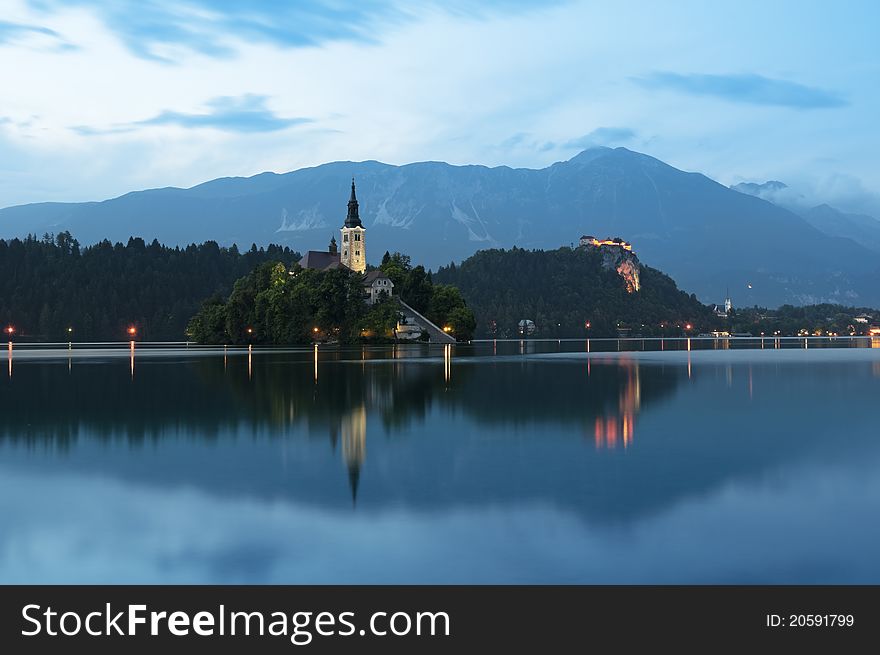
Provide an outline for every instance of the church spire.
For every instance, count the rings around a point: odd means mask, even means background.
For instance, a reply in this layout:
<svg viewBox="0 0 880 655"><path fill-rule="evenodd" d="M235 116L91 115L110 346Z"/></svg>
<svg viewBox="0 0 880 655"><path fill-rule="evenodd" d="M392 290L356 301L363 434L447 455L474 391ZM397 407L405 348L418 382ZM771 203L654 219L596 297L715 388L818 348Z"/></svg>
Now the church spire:
<svg viewBox="0 0 880 655"><path fill-rule="evenodd" d="M363 227L359 215L358 202L356 196L354 177L352 177L351 194L348 204L348 211L344 226L349 228L358 227Z"/></svg>

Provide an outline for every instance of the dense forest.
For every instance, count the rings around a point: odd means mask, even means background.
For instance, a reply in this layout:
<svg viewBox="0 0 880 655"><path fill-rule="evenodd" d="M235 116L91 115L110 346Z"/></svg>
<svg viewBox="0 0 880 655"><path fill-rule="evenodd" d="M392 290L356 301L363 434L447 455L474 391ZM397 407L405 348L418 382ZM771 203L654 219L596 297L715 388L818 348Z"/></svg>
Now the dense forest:
<svg viewBox="0 0 880 655"><path fill-rule="evenodd" d="M624 281L615 270L603 268L601 254L597 249L563 248L551 251L514 249L496 249L480 251L460 264L440 268L434 276L435 280L457 286L475 314L477 320L476 337L515 337L519 335L518 322L524 319L535 322L534 336L548 338L617 336L619 332L649 336L694 334L719 328L720 321L709 308L693 296L680 291L673 280L659 271L642 265L640 271L641 289L633 294L627 291Z"/></svg>
<svg viewBox="0 0 880 655"><path fill-rule="evenodd" d="M186 340L188 323L193 316L190 338L206 342L300 343L320 339L354 340L389 337L399 313L393 303L365 306L358 277L347 271L302 271L298 266L299 253L274 245L240 252L236 246L224 248L213 242L173 248L131 237L127 244L104 242L83 248L67 231L57 235L0 241L0 323L14 329L13 339L40 341L95 341L128 339L127 329L134 326L138 340ZM459 338L519 336L518 321L528 319L536 323L535 338L634 335L679 335L721 330L756 334L869 334L880 321L876 310L827 304L802 307L736 308L729 318L720 318L693 296L678 290L673 280L655 269L640 266L641 290L629 294L619 274L602 266L602 257L594 250L561 248L552 252L516 249L480 251L460 264L442 268L433 275L401 253L386 253L379 267L395 282L394 294Z"/></svg>
<svg viewBox="0 0 880 655"><path fill-rule="evenodd" d="M291 263L299 260L299 254L285 247L252 248L242 254L236 246L222 248L212 241L183 248L164 246L155 241L147 245L141 238L130 238L127 244L104 242L83 248L67 231L52 237L0 240L0 320L4 328L13 326L15 339L41 341L94 341L127 339L127 329L133 326L139 340L184 340L186 324L205 299L219 293L228 295L234 282L263 262L272 261Z"/></svg>
<svg viewBox="0 0 880 655"><path fill-rule="evenodd" d="M280 262L266 262L236 282L228 299L218 295L208 300L190 322L187 331L190 338L200 343L300 344L321 341L348 343L367 340L380 341L392 338L401 312L394 296L369 306L365 301L361 275L343 267L326 270L304 269L297 264L287 266ZM439 325L447 326L457 339L470 339L475 325L474 317L456 289L443 285L435 285L422 266L412 267L408 256L386 253L381 267L395 284L394 295L404 298L410 305Z"/></svg>

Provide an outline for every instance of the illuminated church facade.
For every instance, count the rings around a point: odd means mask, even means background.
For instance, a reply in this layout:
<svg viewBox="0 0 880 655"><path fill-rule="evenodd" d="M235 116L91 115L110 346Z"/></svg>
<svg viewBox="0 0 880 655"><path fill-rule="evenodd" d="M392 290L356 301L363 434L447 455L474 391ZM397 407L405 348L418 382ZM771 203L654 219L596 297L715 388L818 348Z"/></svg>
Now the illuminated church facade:
<svg viewBox="0 0 880 655"><path fill-rule="evenodd" d="M338 268L343 266L361 274L366 273L366 248L365 235L366 231L359 216L359 205L357 199L354 179L352 179L350 198L348 202L347 215L343 225L340 230L341 244L337 245L335 238L332 238L327 251L308 251L298 263L304 268L323 270Z"/></svg>

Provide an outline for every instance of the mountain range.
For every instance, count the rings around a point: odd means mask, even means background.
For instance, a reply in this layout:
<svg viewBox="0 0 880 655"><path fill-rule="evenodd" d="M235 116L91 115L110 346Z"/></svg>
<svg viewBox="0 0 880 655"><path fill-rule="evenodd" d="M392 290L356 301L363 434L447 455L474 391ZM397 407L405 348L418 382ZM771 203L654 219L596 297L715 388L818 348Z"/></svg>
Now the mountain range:
<svg viewBox="0 0 880 655"><path fill-rule="evenodd" d="M652 157L623 148L598 147L542 169L450 165L442 162L422 162L398 166L372 161L331 163L281 174L265 173L246 178L220 178L188 189L168 188L139 191L101 202L32 204L0 209L0 236L10 237L68 230L84 244L104 239L125 241L132 235L178 245L212 239L223 245L282 244L301 251L324 249L344 221L351 177L356 178L361 217L367 230L368 260L376 264L386 250L406 252L417 262L433 268L465 258L480 249L500 247L553 248L576 243L581 235L619 236L631 242L641 261L672 276L681 287L706 302L721 302L728 290L735 306L823 303L880 306L880 262L875 251L851 238L854 234L832 230L819 210L808 217L739 189L728 188L701 174L682 171Z"/></svg>
<svg viewBox="0 0 880 655"><path fill-rule="evenodd" d="M849 238L880 254L880 221L869 215L844 212L825 203L813 206L783 182L773 180L763 183L746 182L733 185L732 189L767 200L799 215L816 228L829 235Z"/></svg>

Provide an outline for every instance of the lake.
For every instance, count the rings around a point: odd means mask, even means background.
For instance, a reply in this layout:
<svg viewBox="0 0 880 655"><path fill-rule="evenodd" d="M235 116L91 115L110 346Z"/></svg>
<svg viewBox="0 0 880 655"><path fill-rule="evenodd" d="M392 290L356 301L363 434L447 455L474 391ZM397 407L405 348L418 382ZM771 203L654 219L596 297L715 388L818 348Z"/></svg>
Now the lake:
<svg viewBox="0 0 880 655"><path fill-rule="evenodd" d="M0 374L0 581L19 583L880 583L880 346L880 340L771 340L711 341L484 342L472 345L273 349L116 346L3 347Z"/></svg>

